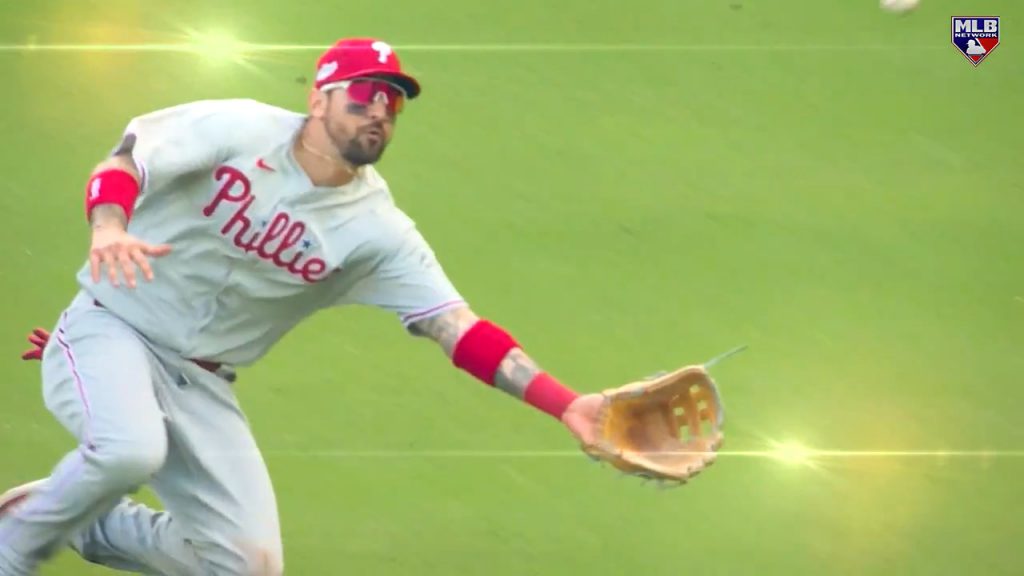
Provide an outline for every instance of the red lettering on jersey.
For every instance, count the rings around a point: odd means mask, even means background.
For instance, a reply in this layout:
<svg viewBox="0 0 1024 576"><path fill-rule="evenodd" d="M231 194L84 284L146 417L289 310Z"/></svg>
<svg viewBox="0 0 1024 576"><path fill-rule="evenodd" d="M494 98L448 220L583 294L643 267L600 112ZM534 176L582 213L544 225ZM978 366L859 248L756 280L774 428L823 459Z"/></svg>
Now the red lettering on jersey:
<svg viewBox="0 0 1024 576"><path fill-rule="evenodd" d="M238 202L250 196L251 192L251 184L247 177L240 171L230 166L221 166L214 173L215 180L219 182L225 178L212 202L203 209L203 215L210 217L219 205L221 201L226 200L230 202ZM237 182L242 184L237 194L231 194Z"/></svg>
<svg viewBox="0 0 1024 576"><path fill-rule="evenodd" d="M290 262L285 262L282 258L282 252L298 243L305 231L305 224L297 221L293 223L282 240L280 244L274 252L271 259L277 266L288 269L291 273L299 273L294 269L294 265L302 255L301 251L296 253Z"/></svg>
<svg viewBox="0 0 1024 576"><path fill-rule="evenodd" d="M236 246L242 247L241 237L251 226L251 220L245 214L246 211L256 198L252 196L248 196L228 221L224 225L220 230L221 234L228 236L233 226L237 223L241 225L240 229L236 232L234 242Z"/></svg>
<svg viewBox="0 0 1024 576"><path fill-rule="evenodd" d="M286 214L282 213L278 213L273 218L267 228L262 240L257 247L257 253L260 257L268 260L272 258L272 253L266 251L267 245L281 235L290 224L290 217Z"/></svg>
<svg viewBox="0 0 1024 576"><path fill-rule="evenodd" d="M298 244L307 230L305 223L298 220L292 220L289 214L281 211L275 214L263 232L257 230L246 240L245 236L253 226L247 211L255 200L250 180L239 170L229 166L221 166L214 173L215 180L221 184L214 198L201 210L205 217L211 217L223 202L237 205L234 212L219 231L223 235L229 237L234 229L233 244L247 253L255 252L257 256L272 263L309 283L314 283L323 279L328 275L326 262L318 257L309 257L302 261L306 253L300 249L285 257L284 252ZM269 245L280 238L275 249Z"/></svg>
<svg viewBox="0 0 1024 576"><path fill-rule="evenodd" d="M235 235L234 244L245 251L246 253L254 251L260 239L260 231L256 230L248 240L242 240L242 231Z"/></svg>
<svg viewBox="0 0 1024 576"><path fill-rule="evenodd" d="M310 258L304 264L300 275L308 282L312 283L322 278L326 270L326 264L321 258Z"/></svg>

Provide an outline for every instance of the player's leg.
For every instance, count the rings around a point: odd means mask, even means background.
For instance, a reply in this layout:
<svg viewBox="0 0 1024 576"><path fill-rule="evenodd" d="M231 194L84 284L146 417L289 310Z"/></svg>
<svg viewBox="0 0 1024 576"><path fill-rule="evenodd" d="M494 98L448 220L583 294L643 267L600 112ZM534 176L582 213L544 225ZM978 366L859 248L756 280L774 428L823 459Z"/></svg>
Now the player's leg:
<svg viewBox="0 0 1024 576"><path fill-rule="evenodd" d="M48 408L79 442L78 447L63 458L46 481L36 487L17 509L0 517L0 575L31 574L36 567L66 543L72 534L86 526L118 503L122 496L133 491L150 479L163 466L167 449L167 434L162 413L155 396L151 376L151 356L135 332L105 310L93 306L80 295L63 315L43 356L42 366L45 402Z"/></svg>
<svg viewBox="0 0 1024 576"><path fill-rule="evenodd" d="M277 576L283 572L283 558L276 502L268 471L229 383L189 362L168 360L157 383L168 419L169 447L166 464L150 483L168 512L156 512L126 500L77 537L71 545L86 559L112 567L133 566L141 562L153 566L168 560L164 555L184 553L170 548L166 537L153 544L154 533L162 529L186 542L188 562L197 562L198 569L192 572L207 574Z"/></svg>
<svg viewBox="0 0 1024 576"><path fill-rule="evenodd" d="M189 362L184 367L185 385L172 389L168 406L168 425L172 447L166 470L157 477L154 486L169 509L173 511L203 564L217 574L275 576L283 574L283 551L276 498L267 466L229 382Z"/></svg>

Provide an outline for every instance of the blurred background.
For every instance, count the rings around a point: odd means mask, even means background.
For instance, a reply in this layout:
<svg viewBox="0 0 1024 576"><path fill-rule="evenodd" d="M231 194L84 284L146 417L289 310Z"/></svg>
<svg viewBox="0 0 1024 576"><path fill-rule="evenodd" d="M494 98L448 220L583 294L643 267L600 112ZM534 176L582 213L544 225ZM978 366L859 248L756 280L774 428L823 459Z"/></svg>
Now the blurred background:
<svg viewBox="0 0 1024 576"><path fill-rule="evenodd" d="M1024 114L1024 55L1017 49L1024 6L1013 0L927 0L907 15L885 12L875 0L640 0L319 2L2 0L0 13L2 266L0 350L0 488L41 477L74 443L42 407L38 365L19 361L29 328L52 325L72 297L89 238L81 211L84 180L134 115L195 99L246 97L302 111L318 53L341 36L377 36L389 41L425 89L399 119L396 138L380 166L398 202L416 221L475 310L507 326L546 368L581 391L595 391L749 344L748 351L713 369L728 408L725 452L714 467L680 490L662 491L589 464L558 424L453 369L430 342L409 338L390 314L368 309L331 310L302 325L257 366L242 371L238 391L267 457L279 493L288 573L402 575L1022 574L1024 431L1021 421L1024 326ZM1005 43L976 68L950 43L952 15L1001 15ZM43 575L107 575L68 553Z"/></svg>

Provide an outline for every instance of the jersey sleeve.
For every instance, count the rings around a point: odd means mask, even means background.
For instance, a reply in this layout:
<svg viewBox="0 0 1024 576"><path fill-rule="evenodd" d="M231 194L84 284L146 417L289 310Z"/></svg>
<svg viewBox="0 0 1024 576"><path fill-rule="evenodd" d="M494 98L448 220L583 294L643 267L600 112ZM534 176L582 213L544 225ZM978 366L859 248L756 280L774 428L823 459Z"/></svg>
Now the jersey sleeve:
<svg viewBox="0 0 1024 576"><path fill-rule="evenodd" d="M223 107L209 102L195 102L154 111L134 118L126 126L121 142L113 153L130 153L141 176L143 194L148 189L158 188L177 178L214 165L228 156L228 139L232 131L225 118L228 113Z"/></svg>
<svg viewBox="0 0 1024 576"><path fill-rule="evenodd" d="M388 251L347 297L347 302L377 307L395 313L408 330L413 323L459 307L465 307L467 303L446 274L432 249L419 231L414 228L405 233L396 247Z"/></svg>

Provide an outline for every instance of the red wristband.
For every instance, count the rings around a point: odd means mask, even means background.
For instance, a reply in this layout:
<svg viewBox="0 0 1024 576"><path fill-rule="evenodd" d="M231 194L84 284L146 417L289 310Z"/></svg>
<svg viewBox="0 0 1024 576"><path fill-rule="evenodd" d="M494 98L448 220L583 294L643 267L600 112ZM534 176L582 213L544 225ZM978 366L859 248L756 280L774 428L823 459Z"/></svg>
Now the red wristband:
<svg viewBox="0 0 1024 576"><path fill-rule="evenodd" d="M452 357L453 364L469 373L480 380L490 385L494 386L496 374L502 361L508 353L519 345L505 330L486 320L479 320L465 332L456 344Z"/></svg>
<svg viewBox="0 0 1024 576"><path fill-rule="evenodd" d="M569 405L578 397L577 393L567 388L547 373L542 372L533 379L525 390L524 399L526 403L560 420Z"/></svg>
<svg viewBox="0 0 1024 576"><path fill-rule="evenodd" d="M91 217L92 210L99 204L116 204L122 207L127 218L131 219L136 200L140 192L140 187L134 176L124 170L116 169L108 169L92 175L86 187L87 193L85 201L85 208L87 219Z"/></svg>

